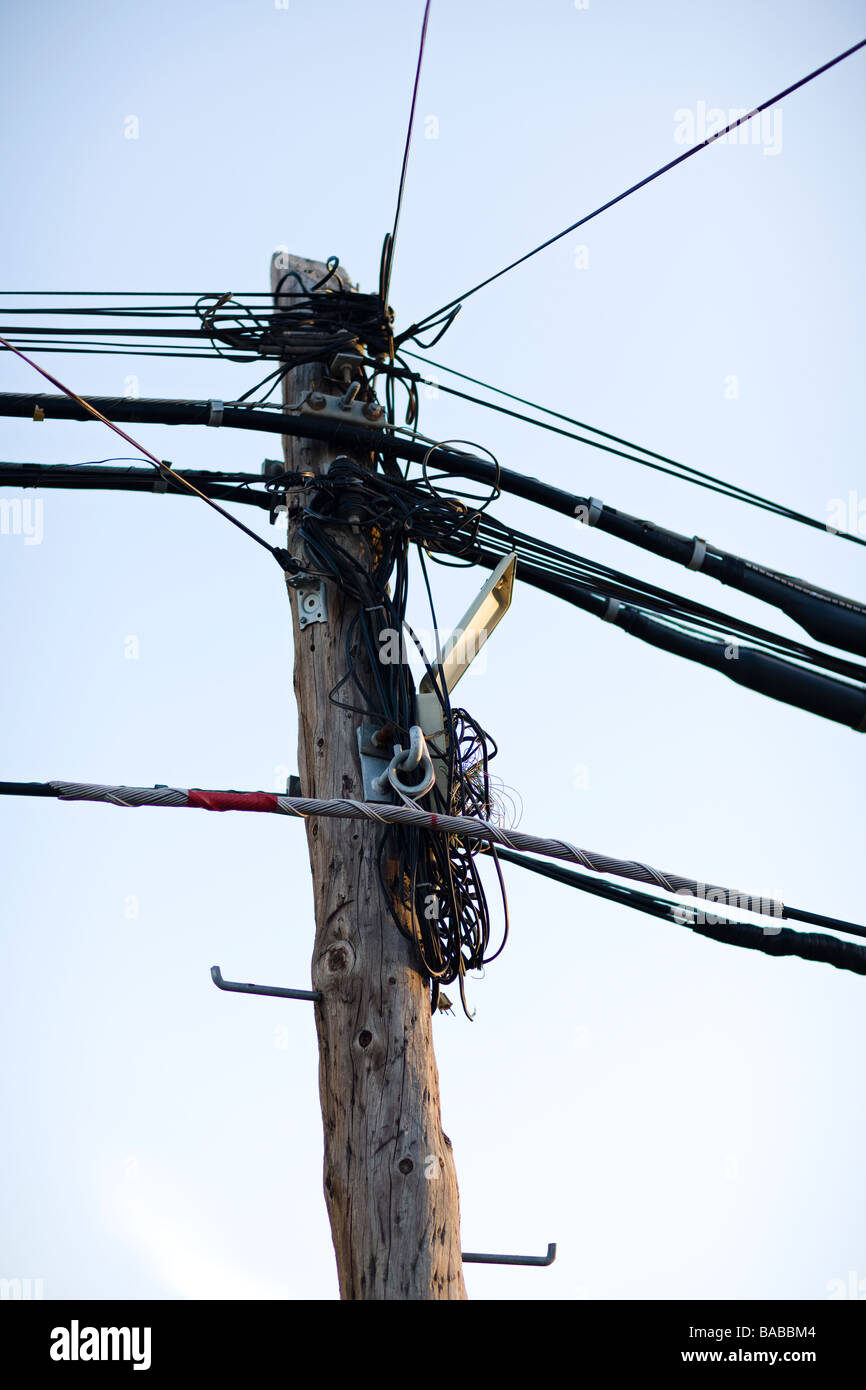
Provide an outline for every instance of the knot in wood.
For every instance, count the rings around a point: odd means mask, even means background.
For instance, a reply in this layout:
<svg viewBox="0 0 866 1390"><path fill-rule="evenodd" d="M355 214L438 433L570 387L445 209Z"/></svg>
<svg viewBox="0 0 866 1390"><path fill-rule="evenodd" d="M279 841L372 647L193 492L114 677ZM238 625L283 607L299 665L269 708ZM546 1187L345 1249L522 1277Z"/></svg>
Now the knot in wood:
<svg viewBox="0 0 866 1390"><path fill-rule="evenodd" d="M319 956L317 963L317 973L320 983L326 986L329 981L343 977L351 971L355 964L355 952L350 942L342 940L336 940Z"/></svg>

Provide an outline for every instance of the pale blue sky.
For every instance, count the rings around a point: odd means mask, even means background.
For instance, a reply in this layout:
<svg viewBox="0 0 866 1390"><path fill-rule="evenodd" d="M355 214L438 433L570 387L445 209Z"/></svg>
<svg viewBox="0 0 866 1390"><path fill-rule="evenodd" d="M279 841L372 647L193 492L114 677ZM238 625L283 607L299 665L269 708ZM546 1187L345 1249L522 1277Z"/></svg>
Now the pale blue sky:
<svg viewBox="0 0 866 1390"><path fill-rule="evenodd" d="M208 974L304 987L312 941L311 895L302 828L277 819L18 801L3 804L2 972L5 1140L2 1151L2 1276L44 1278L46 1297L336 1297L336 1280L323 1199L314 1025L306 1006L218 994ZM556 1239L560 1256L550 1270L466 1269L470 1295L490 1298L825 1297L832 1280L866 1279L863 1148L864 981L828 968L736 951L511 869L509 947L470 990L478 1018L436 1021L444 1116L461 1184L463 1248L538 1253ZM393 212L422 4L343 0L130 5L7 6L2 47L5 289L265 290L274 247L341 261L370 290ZM780 150L717 144L470 301L434 357L824 518L836 497L863 496L863 55L857 55L783 104ZM749 108L865 35L863 3L592 3L434 0L391 298L405 325L673 157L678 110ZM853 732L763 699L521 587L464 700L502 748L495 770L523 797L523 828L862 921L863 744ZM3 777L272 789L297 765L290 618L276 566L205 507L181 498L46 492L42 544L2 535ZM502 461L833 589L863 597L864 568L857 548L441 396L423 402L422 428L491 447ZM123 394L132 371L142 396L236 397L257 379L254 369L219 363L56 356L45 363L82 394ZM797 638L803 634L774 610L507 498L498 514L539 535ZM177 466L256 471L276 442L241 432L140 426L141 441ZM98 425L0 420L0 458L73 463L125 451ZM483 575L434 571L441 622L455 623ZM1 390L40 390L39 378L6 356ZM409 619L427 624L421 586L415 585Z"/></svg>

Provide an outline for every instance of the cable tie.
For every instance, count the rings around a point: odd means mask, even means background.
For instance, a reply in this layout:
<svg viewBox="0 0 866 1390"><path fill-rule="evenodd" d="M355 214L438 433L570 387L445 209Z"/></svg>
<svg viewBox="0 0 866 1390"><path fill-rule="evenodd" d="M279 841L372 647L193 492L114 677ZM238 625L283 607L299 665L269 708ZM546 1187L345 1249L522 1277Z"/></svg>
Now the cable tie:
<svg viewBox="0 0 866 1390"><path fill-rule="evenodd" d="M693 548L691 556L687 563L687 568L698 571L701 570L707 553L707 545L706 541L698 537L693 537Z"/></svg>
<svg viewBox="0 0 866 1390"><path fill-rule="evenodd" d="M206 425L216 427L223 425L224 401L216 399L212 399L208 401L209 411L209 416Z"/></svg>

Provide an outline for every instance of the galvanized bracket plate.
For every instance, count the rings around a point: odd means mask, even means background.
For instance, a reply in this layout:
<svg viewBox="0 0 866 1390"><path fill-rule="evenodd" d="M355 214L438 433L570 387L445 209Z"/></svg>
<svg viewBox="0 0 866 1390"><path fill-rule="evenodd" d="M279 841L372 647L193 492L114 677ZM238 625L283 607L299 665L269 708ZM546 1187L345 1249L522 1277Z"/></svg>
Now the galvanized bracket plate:
<svg viewBox="0 0 866 1390"><path fill-rule="evenodd" d="M381 428L385 418L383 408L378 403L368 402L363 403L355 400L343 404L338 396L327 396L322 393L312 393L301 404L299 413L349 423L353 425L376 429Z"/></svg>
<svg viewBox="0 0 866 1390"><path fill-rule="evenodd" d="M373 784L388 767L391 759L388 751L378 746L372 739L379 731L379 727L371 723L364 723L357 729L357 738L362 772L364 801L392 804L395 799L390 791L384 792L376 789Z"/></svg>
<svg viewBox="0 0 866 1390"><path fill-rule="evenodd" d="M294 576L290 576L287 581L297 591L299 629L303 629L314 623L327 623L327 599L324 581L315 579L311 575L301 574Z"/></svg>

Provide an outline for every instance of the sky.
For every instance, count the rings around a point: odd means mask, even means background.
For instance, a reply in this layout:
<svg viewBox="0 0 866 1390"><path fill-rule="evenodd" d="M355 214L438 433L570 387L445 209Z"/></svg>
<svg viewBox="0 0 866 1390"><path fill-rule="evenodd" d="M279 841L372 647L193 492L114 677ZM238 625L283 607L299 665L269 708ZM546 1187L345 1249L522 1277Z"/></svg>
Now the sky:
<svg viewBox="0 0 866 1390"><path fill-rule="evenodd" d="M4 799L2 819L2 1277L41 1279L45 1298L336 1298L338 1290L324 1202L314 1020L307 1004L218 993L208 975L302 988L309 984L313 899L302 828L279 819ZM509 868L512 932L504 954L468 986L476 1018L436 1017L444 1128L455 1146L464 1249L558 1256L550 1269L466 1267L470 1298L535 1300L866 1297L862 979L827 967L737 950ZM223 0L130 6L45 0L36 36L30 6L6 5L2 19L3 287L10 290L265 291L274 249L340 259L365 290L375 289L382 239L392 220L423 6L407 0ZM716 144L469 300L432 358L794 506L866 532L862 396L864 55L855 56L783 102L751 143ZM434 0L391 290L398 328L433 310L675 156L711 111L750 108L865 36L863 3L558 0ZM461 689L465 704L501 747L494 769L522 806L520 828L855 921L863 919L863 745L852 731L755 695L517 582L513 605ZM277 568L258 548L193 498L51 491L37 494L39 526L2 532L2 778L280 790L297 765L290 616ZM490 448L502 463L842 593L864 595L859 548L429 390L422 397L421 429ZM43 362L79 393L233 400L257 381L256 368L216 362L64 355ZM495 514L524 530L797 639L803 633L775 610L512 497ZM132 433L176 467L258 472L276 441L243 431L139 425ZM71 464L128 452L98 424L0 419L0 459ZM486 574L433 571L441 626L455 624ZM4 354L1 391L39 391L40 378ZM408 618L429 625L417 574Z"/></svg>

